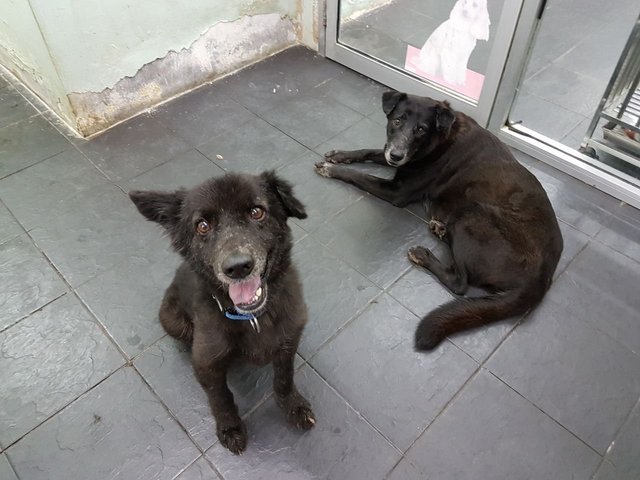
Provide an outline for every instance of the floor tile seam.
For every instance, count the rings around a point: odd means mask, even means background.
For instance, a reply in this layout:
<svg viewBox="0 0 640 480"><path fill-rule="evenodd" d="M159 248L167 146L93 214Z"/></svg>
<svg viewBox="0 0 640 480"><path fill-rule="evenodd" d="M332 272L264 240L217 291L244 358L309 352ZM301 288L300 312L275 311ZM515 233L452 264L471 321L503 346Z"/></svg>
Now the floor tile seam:
<svg viewBox="0 0 640 480"><path fill-rule="evenodd" d="M350 410L354 413L376 432L381 438L399 454L402 455L403 451L375 425L361 412L354 407L342 393L319 372L312 364L308 363L309 368L329 387L342 402L347 405Z"/></svg>
<svg viewBox="0 0 640 480"><path fill-rule="evenodd" d="M569 108L565 105L559 104L558 102L551 99L545 98L528 90L527 87L523 85L522 91L538 99L549 103L568 112L582 117L580 122L576 123L572 129L576 127L580 123L586 119L591 118L586 114ZM581 75L576 72L572 72L571 70L563 69L564 70L572 73L576 73L577 75ZM517 105L517 98L516 101L513 105ZM591 77L588 78L592 80L596 80ZM559 67L555 66L558 68L563 68ZM586 75L582 76L588 77Z"/></svg>
<svg viewBox="0 0 640 480"><path fill-rule="evenodd" d="M6 449L1 449L0 447L0 454L4 454L6 460L12 472L16 479L21 480L11 460L7 454L6 456Z"/></svg>
<svg viewBox="0 0 640 480"><path fill-rule="evenodd" d="M352 202L347 204L328 217L321 223L309 230L309 226L306 230L302 225L302 221L298 220L294 220L298 226L304 230L307 234L313 236L313 234L317 232L324 226L329 222L334 219L343 212L363 199L366 195L362 194ZM314 236L314 240L324 247L326 249L328 249L330 244L325 245L322 241Z"/></svg>
<svg viewBox="0 0 640 480"><path fill-rule="evenodd" d="M130 362L125 366L132 368L135 373L152 395L163 408L167 414L183 432L189 440L196 448L200 454L192 463L196 461L200 456L204 455L205 449L201 448L183 424L179 420L177 416L158 394L142 373L134 362Z"/></svg>
<svg viewBox="0 0 640 480"><path fill-rule="evenodd" d="M312 152L317 154L314 149L322 143L319 144L312 147L310 147L299 141L299 140L283 130L278 126L273 123L266 118L265 117L266 114L272 111L286 101L288 99L283 99L275 104L272 108L268 108L265 112L259 113L250 110L252 113L273 128L277 130L281 133L306 149ZM309 154L306 151L305 154ZM295 158L301 158L301 156Z"/></svg>
<svg viewBox="0 0 640 480"><path fill-rule="evenodd" d="M577 321L605 336L616 344L621 349L631 354L632 356L640 358L640 351L636 352L606 331L597 325L587 320L585 320L583 316L576 315L570 310L567 311L559 302L551 298L546 301L562 309L569 315ZM528 313L532 315L538 307L537 305ZM568 277L573 279L571 274L567 273L565 277ZM523 319L518 325L524 321ZM557 278L554 282L558 280Z"/></svg>
<svg viewBox="0 0 640 480"><path fill-rule="evenodd" d="M332 97L329 97L332 101L349 110L359 116L360 118L328 139L326 139L319 143L311 147L304 144L294 137L285 132L276 125L269 121L265 116L287 101L291 101L291 99L295 99L296 97L284 98L268 109L260 113L250 110L255 115L282 133L307 149L324 158L321 154L319 154L314 150L324 143L329 141L353 126L357 123L368 117L368 116L361 113L336 99ZM313 93L315 89L324 83L322 82L317 85L310 88L309 94ZM323 81L327 82L332 80L337 77L332 77ZM320 95L322 96L327 97L327 95ZM319 90L316 91L321 93Z"/></svg>
<svg viewBox="0 0 640 480"><path fill-rule="evenodd" d="M4 209L8 212L11 219L16 223L18 227L21 232L17 234L12 237L7 239L0 242L0 246L8 242L13 240L18 237L29 233L29 229L28 231L25 226L20 222L14 213L6 204L2 199L0 193L0 207L4 207ZM30 240L33 241L29 235Z"/></svg>
<svg viewBox="0 0 640 480"><path fill-rule="evenodd" d="M34 119L35 117L42 116L42 112L37 111L34 113L29 115L13 121L3 125L0 128L0 133L2 129L12 127L24 121L28 121Z"/></svg>
<svg viewBox="0 0 640 480"><path fill-rule="evenodd" d="M91 319L98 327L105 336L121 355L125 365L129 365L133 363L132 359L130 359L126 352L120 346L104 324L100 321L99 317L95 314L88 303L72 288L72 293L82 306L84 310L88 313Z"/></svg>
<svg viewBox="0 0 640 480"><path fill-rule="evenodd" d="M174 135L189 147L177 154L184 153L190 149L197 149L210 142L213 138L209 138L205 141L200 143L192 143L180 133L172 128L156 116L152 114L156 112L150 112L148 117L164 128L170 133ZM253 112L230 96L226 97L228 101L232 102L252 115L248 118L243 120L237 125L233 127L226 127L217 131L213 136L219 136L225 134L230 134L237 130L241 129L245 125L256 118L252 118L259 116Z"/></svg>
<svg viewBox="0 0 640 480"><path fill-rule="evenodd" d="M544 410L544 409L528 398L504 380L498 375L485 366L480 367L487 373L489 374L528 403L562 429L567 432L599 457L602 459L604 455L599 452L593 447L562 423Z"/></svg>
<svg viewBox="0 0 640 480"><path fill-rule="evenodd" d="M410 465L421 473L422 473L422 468L421 468L414 464L414 463L410 458L406 456L406 452L404 452L401 456L397 462L387 474L384 478L385 480L389 480L391 477L391 475L398 466L403 460L409 463ZM408 479L403 479L406 480Z"/></svg>
<svg viewBox="0 0 640 480"><path fill-rule="evenodd" d="M333 249L334 242L325 245L322 241L315 237L313 232L307 232L309 237L310 237L322 247L328 253L335 259L343 263L363 277L369 282L383 292L389 288L411 269L411 265L409 265L390 281L389 285L385 287L379 283L370 278L370 276L360 271L358 267L354 265L345 258L338 255ZM313 231L318 232L319 227ZM355 203L362 199L358 199ZM352 204L348 206L354 205Z"/></svg>
<svg viewBox="0 0 640 480"><path fill-rule="evenodd" d="M177 160L182 156L192 150L203 156L209 163L211 163L220 168L220 167L201 151L197 147L190 145L188 149L177 153L171 157L152 167L144 171L140 172L129 178L125 178L120 180L113 180L107 179L116 186L128 196L128 191L125 191L123 184L129 184L134 181L140 177L153 171L173 161Z"/></svg>
<svg viewBox="0 0 640 480"><path fill-rule="evenodd" d="M66 152L68 150L64 149L62 150L47 156L29 165L23 167L6 175L0 177L0 182L15 175L31 168Z"/></svg>
<svg viewBox="0 0 640 480"><path fill-rule="evenodd" d="M178 473L172 477L172 480L179 480L180 475L181 475L187 470L194 465L197 461L201 459L213 470L216 475L216 479L212 480L226 480L224 478L218 470L213 464L207 457L204 452L199 455L195 460L185 467ZM206 480L210 480L212 479L203 479Z"/></svg>
<svg viewBox="0 0 640 480"><path fill-rule="evenodd" d="M433 418L418 434L411 444L402 452L404 457L413 447L426 433L429 429L450 407L462 394L462 392L469 383L478 376L482 366L478 364L475 369L457 390L448 400Z"/></svg>
<svg viewBox="0 0 640 480"><path fill-rule="evenodd" d="M62 406L48 415L25 433L4 448L3 453L7 453L10 449L14 447L26 437L51 420L74 403L91 392L115 374L121 370L128 367L127 364L123 364L112 371L102 379L67 402Z"/></svg>
<svg viewBox="0 0 640 480"><path fill-rule="evenodd" d="M344 331L349 326L355 321L368 309L377 302L377 300L386 293L381 289L378 293L349 317L345 321L342 325L337 328L334 332L309 354L308 358L301 356L309 365L318 355L322 349L330 343Z"/></svg>
<svg viewBox="0 0 640 480"><path fill-rule="evenodd" d="M626 252L621 251L614 247L610 245L595 237L593 237L592 241L617 253L623 256L628 260L630 260L640 271L640 259L629 256ZM636 242L630 242L637 245L640 247L640 244ZM603 231L601 229L598 234Z"/></svg>
<svg viewBox="0 0 640 480"><path fill-rule="evenodd" d="M318 155L324 160L325 158L324 153L319 153L316 149L322 145L330 142L342 134L347 130L366 120L376 123L368 117L369 114L364 114L353 110L357 113L363 117L359 119L354 123L327 139L322 142L316 146L311 150ZM348 107L338 100L332 97L331 98L335 101L342 104L343 106ZM360 163L365 163L364 161ZM329 81L333 79L329 79Z"/></svg>
<svg viewBox="0 0 640 480"><path fill-rule="evenodd" d="M31 230L27 230L10 208L3 203L6 209L14 219L20 226L23 229L24 233L19 235L25 235L29 239L31 244L37 251L40 255L47 263L53 270L64 284L66 288L66 292L64 293L72 292L73 288L66 278L62 273L56 266L46 253L38 244L31 234Z"/></svg>
<svg viewBox="0 0 640 480"><path fill-rule="evenodd" d="M20 317L8 325L4 327L0 328L0 334L7 332L12 328L18 325L23 322L34 314L38 313L50 305L54 302L60 299L71 292L69 291L64 291L64 292L32 311Z"/></svg>
<svg viewBox="0 0 640 480"><path fill-rule="evenodd" d="M76 144L72 142L70 142L76 150L78 152L101 174L109 183L114 184L114 183L106 172L101 169L86 152L85 152Z"/></svg>
<svg viewBox="0 0 640 480"><path fill-rule="evenodd" d="M613 447L621 432L634 413L635 409L640 407L640 397L635 405L630 411L626 417L621 425L615 433L611 442L601 457L602 457L591 479L595 479L595 478L601 467L605 462L610 462L615 468L615 464L609 460Z"/></svg>
<svg viewBox="0 0 640 480"><path fill-rule="evenodd" d="M565 276L565 274L570 267L581 254L591 245L594 240L594 237L589 237L588 241L585 243L567 263L561 270L556 272L555 278L552 278L552 287L553 289L553 284L557 283L561 277Z"/></svg>

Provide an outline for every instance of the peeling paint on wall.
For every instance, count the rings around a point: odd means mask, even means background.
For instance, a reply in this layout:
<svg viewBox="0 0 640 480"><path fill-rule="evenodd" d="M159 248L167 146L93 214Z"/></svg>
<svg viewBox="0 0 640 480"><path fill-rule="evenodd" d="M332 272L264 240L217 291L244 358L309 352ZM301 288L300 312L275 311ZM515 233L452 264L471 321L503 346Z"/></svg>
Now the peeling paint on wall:
<svg viewBox="0 0 640 480"><path fill-rule="evenodd" d="M124 77L113 86L98 92L75 92L67 95L76 116L76 128L85 136L98 132L160 102L241 67L295 43L296 39L295 24L288 18L274 12L273 14L246 16L232 22L221 22L211 27L187 48L178 51L174 51L143 66L132 77Z"/></svg>

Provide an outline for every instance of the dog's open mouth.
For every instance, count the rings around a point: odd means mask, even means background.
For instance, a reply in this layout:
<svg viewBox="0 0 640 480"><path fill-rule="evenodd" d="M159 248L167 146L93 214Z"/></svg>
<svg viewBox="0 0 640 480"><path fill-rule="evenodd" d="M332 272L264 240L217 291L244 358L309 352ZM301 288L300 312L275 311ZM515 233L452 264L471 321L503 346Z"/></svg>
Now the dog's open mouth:
<svg viewBox="0 0 640 480"><path fill-rule="evenodd" d="M266 303L267 295L267 286L263 285L260 277L254 277L230 284L229 285L229 296L237 310L242 313L256 314L263 308Z"/></svg>

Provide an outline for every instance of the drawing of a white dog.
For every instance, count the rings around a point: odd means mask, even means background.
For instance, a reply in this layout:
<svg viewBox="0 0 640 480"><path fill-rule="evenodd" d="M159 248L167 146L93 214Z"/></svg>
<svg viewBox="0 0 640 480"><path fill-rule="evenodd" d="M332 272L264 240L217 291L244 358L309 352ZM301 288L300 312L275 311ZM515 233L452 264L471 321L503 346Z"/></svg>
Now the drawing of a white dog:
<svg viewBox="0 0 640 480"><path fill-rule="evenodd" d="M420 68L430 75L439 76L450 84L459 85L465 84L468 60L478 40L488 40L490 21L487 6L487 0L458 0L451 11L449 19L439 25L426 41L420 52Z"/></svg>

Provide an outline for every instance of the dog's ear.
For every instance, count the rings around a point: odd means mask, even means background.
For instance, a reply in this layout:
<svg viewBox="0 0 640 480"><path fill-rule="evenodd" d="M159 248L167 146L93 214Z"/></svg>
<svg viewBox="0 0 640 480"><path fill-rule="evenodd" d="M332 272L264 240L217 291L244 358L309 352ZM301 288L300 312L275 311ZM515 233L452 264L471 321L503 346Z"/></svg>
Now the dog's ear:
<svg viewBox="0 0 640 480"><path fill-rule="evenodd" d="M185 190L179 190L174 192L146 191L130 191L129 196L137 208L139 212L149 220L156 222L166 228L169 228L176 225L179 221L182 204L185 194Z"/></svg>
<svg viewBox="0 0 640 480"><path fill-rule="evenodd" d="M283 206L287 215L287 216L302 219L308 218L307 216L304 205L294 196L291 184L277 176L274 171L268 171L261 174L270 189L276 194Z"/></svg>
<svg viewBox="0 0 640 480"><path fill-rule="evenodd" d="M387 91L382 94L382 105L383 111L387 116L395 109L399 102L405 100L408 94L394 91Z"/></svg>
<svg viewBox="0 0 640 480"><path fill-rule="evenodd" d="M434 108L436 116L436 131L444 133L446 137L448 137L452 126L455 122L456 118L454 113L447 101L441 103L437 103Z"/></svg>

